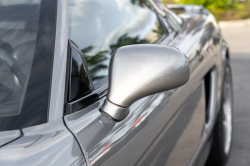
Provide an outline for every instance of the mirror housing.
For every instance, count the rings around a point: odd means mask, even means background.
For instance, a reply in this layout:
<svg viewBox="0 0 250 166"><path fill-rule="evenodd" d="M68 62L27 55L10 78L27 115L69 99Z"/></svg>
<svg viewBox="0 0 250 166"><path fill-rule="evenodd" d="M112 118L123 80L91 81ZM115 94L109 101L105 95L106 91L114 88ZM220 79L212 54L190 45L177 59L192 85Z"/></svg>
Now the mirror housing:
<svg viewBox="0 0 250 166"><path fill-rule="evenodd" d="M183 52L176 48L164 45L150 44L140 44L136 45L123 46L119 48L114 52L110 61L109 70L109 85L107 97L100 109L101 112L116 121L121 121L128 115L129 111L129 107L136 101L146 96L165 91L182 86L189 80L190 74L189 64L188 60L186 56Z"/></svg>

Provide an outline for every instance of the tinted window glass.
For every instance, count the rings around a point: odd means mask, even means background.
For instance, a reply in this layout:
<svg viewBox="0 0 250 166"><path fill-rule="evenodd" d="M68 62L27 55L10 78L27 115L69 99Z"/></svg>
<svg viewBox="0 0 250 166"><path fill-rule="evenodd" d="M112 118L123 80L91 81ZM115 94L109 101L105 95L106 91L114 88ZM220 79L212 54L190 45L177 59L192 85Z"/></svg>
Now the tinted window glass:
<svg viewBox="0 0 250 166"><path fill-rule="evenodd" d="M113 51L119 47L126 45L136 44L153 43L159 39L163 33L158 21L156 14L153 12L149 2L145 0L144 1L138 0L87 0L69 0L69 38L76 43L81 50L84 56L92 78L94 82L107 75L108 75L108 70L109 60Z"/></svg>
<svg viewBox="0 0 250 166"><path fill-rule="evenodd" d="M31 0L7 1L0 1L0 131L18 129L40 124L46 122L49 97L51 70L51 66L53 58L54 38L56 6L56 1L52 0Z"/></svg>

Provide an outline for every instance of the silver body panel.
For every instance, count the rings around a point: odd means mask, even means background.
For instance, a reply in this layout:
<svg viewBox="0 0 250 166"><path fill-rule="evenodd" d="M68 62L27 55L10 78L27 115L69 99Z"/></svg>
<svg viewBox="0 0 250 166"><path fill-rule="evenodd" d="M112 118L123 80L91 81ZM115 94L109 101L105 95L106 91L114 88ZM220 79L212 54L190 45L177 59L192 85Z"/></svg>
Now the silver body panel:
<svg viewBox="0 0 250 166"><path fill-rule="evenodd" d="M67 57L68 37L68 0L57 0L57 13L56 34L54 54L53 68L51 89L50 100L49 110L48 121L51 121L60 118L62 118L63 114L64 104L65 86L66 72Z"/></svg>
<svg viewBox="0 0 250 166"><path fill-rule="evenodd" d="M176 47L185 53L189 61L190 69L190 79L184 86L163 92L151 95L140 99L131 105L129 114L122 122L115 122L107 118L100 113L99 108L107 97L102 98L93 104L75 113L69 115L63 116L65 88L67 46L68 38L68 27L67 22L68 8L68 0L58 0L57 21L55 52L55 56L54 60L48 122L44 124L24 129L21 136L16 132L8 141L9 143L0 148L0 165L88 165L164 165L197 165L200 156L206 146L210 146L207 142L213 130L216 118L220 108L221 100L222 85L224 74L225 57L227 46L220 33L219 28L214 18L211 14L193 14L182 16L190 19L185 21L181 31L177 33L171 33L160 44ZM204 76L213 68L213 79L211 91L214 99L210 104L209 110L211 114L210 122L206 123L205 118L205 97ZM104 93L108 88L108 81L103 81L99 87ZM213 42L218 40L218 44Z"/></svg>
<svg viewBox="0 0 250 166"><path fill-rule="evenodd" d="M192 105L187 104L185 107L180 107L175 101L180 93L177 89L143 98L131 105L130 113L122 122L110 122L109 126L100 121L101 115L98 108L104 99L83 110L71 115L65 117L66 124L69 128L76 136L84 152L87 161L92 165L132 165L136 164L141 165L145 165L145 161L149 165L161 165L178 161L172 153L170 149L171 148L174 154L179 154L178 152L182 146L181 145L187 141L193 144L189 144L187 151L191 150L194 152L201 139L202 124L204 123L204 98L201 97L204 92L202 81L195 90L192 97L190 97L192 102L186 101ZM181 155L187 158L186 160L177 159L187 164L192 156L190 152L188 156L185 150ZM185 140L186 136L190 138ZM197 128L194 132L193 128ZM169 155L165 155L167 151ZM153 160L155 156L157 160ZM152 146L153 143L157 145ZM172 140L169 144L168 142Z"/></svg>
<svg viewBox="0 0 250 166"><path fill-rule="evenodd" d="M0 146L2 146L7 143L13 140L18 138L20 135L21 134L19 130L12 130L10 131L4 131L0 132Z"/></svg>
<svg viewBox="0 0 250 166"><path fill-rule="evenodd" d="M56 165L65 166L73 164L77 165L77 163L84 165L85 161L80 148L79 147L77 142L72 135L65 126L62 119L59 119L45 124L27 128L23 130L23 136L1 148L0 149L0 157L1 165L6 165L10 166L21 165L39 166L39 165L43 166Z"/></svg>
<svg viewBox="0 0 250 166"><path fill-rule="evenodd" d="M189 77L189 66L188 61L184 53L174 47L170 47L161 45L151 44L142 44L144 45L125 46L121 48L117 49L114 55L110 61L109 76L109 87L107 97L108 100L117 105L123 107L129 107L132 103L141 98L152 94L161 92L169 90L182 85L188 81Z"/></svg>
<svg viewBox="0 0 250 166"><path fill-rule="evenodd" d="M190 65L190 80L182 87L146 97L132 104L129 115L121 122L114 122L109 125L105 125L100 121L101 115L98 109L105 99L104 98L89 107L74 114L65 116L65 121L67 126L76 137L80 144L87 160L90 165L172 165L178 163L177 165L196 165L201 154L205 147L214 127L216 117L220 107L222 79L223 77L223 63L221 53L221 35L218 43L214 45L213 41L218 38L219 31L218 26L212 15L199 15L187 21L185 27L168 45L179 48L187 55ZM212 88L213 101L210 102L211 115L207 124L205 121L205 110L203 77L212 69L215 71ZM213 28L210 33L209 26ZM207 33L212 36L206 36Z"/></svg>

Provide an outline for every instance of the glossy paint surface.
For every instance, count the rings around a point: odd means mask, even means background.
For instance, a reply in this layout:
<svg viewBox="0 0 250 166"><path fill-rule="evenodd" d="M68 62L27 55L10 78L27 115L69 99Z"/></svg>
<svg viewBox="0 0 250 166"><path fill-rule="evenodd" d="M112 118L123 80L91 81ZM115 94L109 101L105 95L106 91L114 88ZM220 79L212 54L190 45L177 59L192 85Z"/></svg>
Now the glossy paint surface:
<svg viewBox="0 0 250 166"><path fill-rule="evenodd" d="M23 136L16 140L8 144L0 149L0 165L17 166L23 165L27 165L34 166L34 165L41 166L58 165L63 166L63 165L67 166L72 164L76 166L85 165L85 161L82 154L81 150L78 144L72 135L67 129L64 124L62 118L54 121L41 125L23 129Z"/></svg>
<svg viewBox="0 0 250 166"><path fill-rule="evenodd" d="M68 32L67 34L68 28L68 0L57 0L57 9L56 28L55 45L54 52L53 71L52 75L52 79L50 95L50 101L49 110L48 121L52 121L59 118L62 118L63 114L64 104L65 86L66 70L67 55L68 39Z"/></svg>
<svg viewBox="0 0 250 166"><path fill-rule="evenodd" d="M189 66L188 61L185 54L176 48L162 45L150 44L137 45L125 46L118 49L114 54L110 62L109 75L109 87L107 97L108 100L117 105L123 107L129 107L132 103L141 98L152 94L157 93L175 88L180 86L186 83L189 79Z"/></svg>
<svg viewBox="0 0 250 166"><path fill-rule="evenodd" d="M108 118L106 123L101 120L103 116L99 111L98 108L102 103L104 99L81 111L65 117L66 124L69 128L76 136L88 160L91 165L135 165L133 164L145 165L145 161L149 165L169 163L171 164L177 161L187 164L199 143L205 116L204 99L204 92L202 84L200 84L187 102L186 106L181 107L175 102L173 102L179 94L179 92L175 90L147 97L139 100L132 105L130 114L121 122L115 122L109 119ZM186 143L188 144L180 155L180 151ZM157 145L150 146L151 142ZM146 155L146 158L142 157Z"/></svg>
<svg viewBox="0 0 250 166"><path fill-rule="evenodd" d="M169 45L178 48L186 54L190 64L190 79L184 86L172 90L145 97L132 104L129 115L122 122L115 122L111 120L107 120L108 122L103 123L101 114L98 109L105 99L105 98L80 111L70 115L65 116L65 123L78 140L83 151L86 159L90 165L175 165L196 165L201 154L206 146L208 139L211 134L220 105L221 85L223 73L221 53L220 47L222 38L218 29L218 26L211 14L205 14L195 15L191 14L185 21L181 31L167 44ZM214 99L214 105L210 104L211 109L213 109L210 122L206 124L205 117L205 99L203 78L213 67L216 72L213 87ZM166 44L164 41L160 44Z"/></svg>
<svg viewBox="0 0 250 166"><path fill-rule="evenodd" d="M19 130L10 130L8 131L4 131L0 132L0 146L1 146L19 137L21 133L20 132Z"/></svg>
<svg viewBox="0 0 250 166"><path fill-rule="evenodd" d="M99 108L106 98L102 98L96 102L81 110L60 119L63 115L64 82L66 69L66 62L62 59L62 66L55 69L53 67L53 75L60 79L54 82L52 88L51 99L49 117L49 123L24 129L21 137L0 148L0 165L105 165L109 166L116 165L182 165L196 165L206 145L211 134L220 105L221 93L224 71L223 64L225 55L223 55L226 46L225 41L222 49L222 39L216 22L211 14L187 14L183 16L184 20L182 30L178 32L171 33L158 43L168 45L178 48L185 53L190 63L190 79L184 86L142 98L131 105L129 114L122 122L115 122L100 113ZM204 82L203 78L212 68L215 72L215 75L213 92L215 97L210 109L214 108L211 120L208 124L205 120L205 108ZM64 23L59 24L62 26L57 36L61 40L56 40L56 51L61 58L65 55L66 47L64 47L68 40L66 36L67 30ZM95 90L92 92L105 97L105 92L108 87L108 81L105 79L98 83L98 88L103 90L100 93ZM60 1L63 13L61 17L67 20L67 1ZM199 162L198 166L205 164Z"/></svg>
<svg viewBox="0 0 250 166"><path fill-rule="evenodd" d="M123 119L127 113L130 105L141 98L157 93L169 90L180 86L186 83L189 79L190 72L189 71L189 64L187 58L184 53L177 49L176 48L162 45L150 44L143 44L139 45L134 45L121 47L116 50L110 61L109 74L109 87L108 91L107 98L100 109L107 114L113 118L117 120Z"/></svg>

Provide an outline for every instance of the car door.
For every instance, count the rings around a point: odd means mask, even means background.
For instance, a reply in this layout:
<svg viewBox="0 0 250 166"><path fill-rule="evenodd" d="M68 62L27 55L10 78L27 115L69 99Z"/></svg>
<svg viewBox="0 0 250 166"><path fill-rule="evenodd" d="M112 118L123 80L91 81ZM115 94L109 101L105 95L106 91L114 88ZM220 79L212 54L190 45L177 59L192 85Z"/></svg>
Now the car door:
<svg viewBox="0 0 250 166"><path fill-rule="evenodd" d="M145 1L131 1L127 0L121 1L109 0L104 2L100 0L91 1L83 0L81 1L69 0L69 39L75 43L77 52L84 58L93 83L93 87L88 93L74 100L67 101L66 110L64 120L67 127L74 135L80 145L86 161L87 165L188 165L191 161L197 150L203 137L203 131L205 123L205 113L206 109L205 100L205 91L203 78L207 71L206 62L197 55L197 51L201 34L198 28L196 28L197 32L192 34L186 34L185 30L172 27L168 21L172 20L172 24L179 25L168 15L166 21L160 14L157 5L152 2ZM99 109L106 97L108 86L108 65L111 54L118 48L125 45L136 44L143 44L146 43L154 43L175 46L185 52L190 62L191 75L188 83L182 87L145 97L137 101L131 106L129 115L123 120L119 122L115 122L100 113ZM193 38L192 43L187 43L179 42L187 38Z"/></svg>

